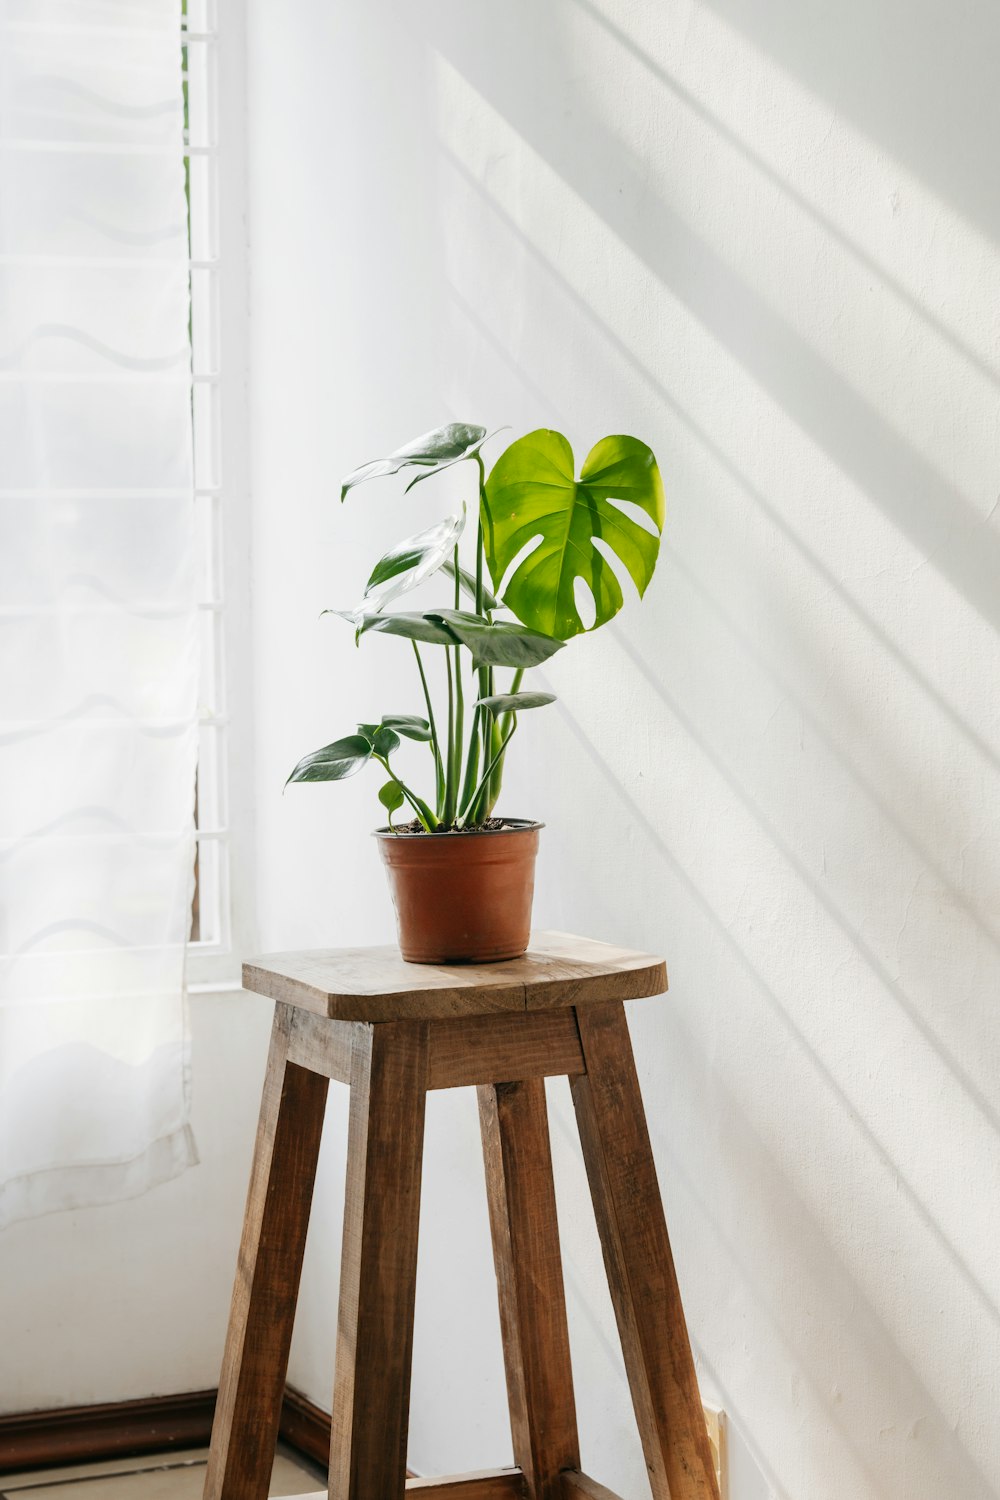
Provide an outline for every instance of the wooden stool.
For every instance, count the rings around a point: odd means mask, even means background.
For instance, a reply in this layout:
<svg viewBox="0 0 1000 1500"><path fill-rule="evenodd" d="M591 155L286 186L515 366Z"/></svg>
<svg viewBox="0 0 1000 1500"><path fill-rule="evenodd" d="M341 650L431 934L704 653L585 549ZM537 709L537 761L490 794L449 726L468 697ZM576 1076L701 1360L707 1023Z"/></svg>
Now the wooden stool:
<svg viewBox="0 0 1000 1500"><path fill-rule="evenodd" d="M666 990L666 970L660 959L561 934L541 934L524 957L495 965L443 967L406 964L391 948L286 953L244 965L244 986L277 1001L206 1480L205 1500L266 1500L284 1390L289 1349L329 1079L350 1084L351 1096L329 1487L330 1500L400 1500L412 1490L424 1500L615 1500L605 1488L581 1473L543 1078L568 1074L649 1479L655 1500L718 1500L718 1491L622 1002ZM477 1085L516 1468L435 1480L405 1478L424 1115L427 1089Z"/></svg>

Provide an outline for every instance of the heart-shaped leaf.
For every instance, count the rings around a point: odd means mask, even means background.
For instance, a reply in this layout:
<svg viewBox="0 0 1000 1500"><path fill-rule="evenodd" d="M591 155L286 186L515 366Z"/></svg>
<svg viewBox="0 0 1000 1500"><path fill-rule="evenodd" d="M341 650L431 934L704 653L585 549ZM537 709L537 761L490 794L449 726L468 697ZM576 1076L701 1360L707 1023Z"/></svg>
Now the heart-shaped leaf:
<svg viewBox="0 0 1000 1500"><path fill-rule="evenodd" d="M286 785L291 782L309 782L338 781L351 776L362 769L373 753L373 746L369 739L360 734L343 738L314 752L300 760L287 779Z"/></svg>
<svg viewBox="0 0 1000 1500"><path fill-rule="evenodd" d="M518 713L524 710L545 706L555 701L555 695L542 692L523 692L491 695L478 700L480 706L488 708L492 714L509 713Z"/></svg>
<svg viewBox="0 0 1000 1500"><path fill-rule="evenodd" d="M389 815L391 824L391 815L403 806L405 799L399 783L394 780L390 780L381 787L378 793L378 799Z"/></svg>
<svg viewBox="0 0 1000 1500"><path fill-rule="evenodd" d="M414 588L433 575L452 554L465 526L466 508L463 504L462 511L400 542L377 563L366 585L364 596L353 612L357 621L367 613L380 611L387 603Z"/></svg>
<svg viewBox="0 0 1000 1500"><path fill-rule="evenodd" d="M355 625L357 638L371 631L390 634L425 643L448 646L459 644L457 638L444 628L435 616L405 612L390 614L366 614L358 622L353 611L332 610L323 612L335 615Z"/></svg>
<svg viewBox="0 0 1000 1500"><path fill-rule="evenodd" d="M658 554L665 513L663 489L656 461L649 446L630 436L608 436L590 451L576 481L572 449L563 435L542 428L512 443L498 460L487 481L483 513L485 549L492 580L497 591L508 568L529 542L538 542L515 569L502 600L525 625L564 640L585 629L574 596L575 579L583 579L593 596L596 611L593 629L609 621L623 605L622 591L612 567L593 542L599 538L617 555L642 596L652 576ZM655 534L613 503L616 499L637 506L653 523Z"/></svg>
<svg viewBox="0 0 1000 1500"><path fill-rule="evenodd" d="M471 651L475 665L503 666L523 669L539 665L563 647L563 642L514 622L487 623L474 614L451 610L442 610L430 614L426 617L438 623Z"/></svg>
<svg viewBox="0 0 1000 1500"><path fill-rule="evenodd" d="M382 720L383 726L414 741L427 742L432 739L430 724L426 719L411 715L385 715Z"/></svg>
<svg viewBox="0 0 1000 1500"><path fill-rule="evenodd" d="M474 455L486 437L486 429L477 425L461 423L452 423L420 436L385 458L367 463L351 473L342 481L341 496L342 502L350 489L371 479L395 474L405 467L416 466L423 471L408 485L407 490L420 480Z"/></svg>

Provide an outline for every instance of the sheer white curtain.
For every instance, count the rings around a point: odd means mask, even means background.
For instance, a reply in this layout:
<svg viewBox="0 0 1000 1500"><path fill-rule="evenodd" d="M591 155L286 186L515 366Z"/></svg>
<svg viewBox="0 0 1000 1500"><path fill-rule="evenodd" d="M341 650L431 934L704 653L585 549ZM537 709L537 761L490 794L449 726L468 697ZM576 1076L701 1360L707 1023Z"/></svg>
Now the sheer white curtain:
<svg viewBox="0 0 1000 1500"><path fill-rule="evenodd" d="M189 1128L184 959L192 891L194 786L197 739L197 655L183 91L180 0L0 0L0 1226L23 1217L130 1196L174 1175L196 1160Z"/></svg>

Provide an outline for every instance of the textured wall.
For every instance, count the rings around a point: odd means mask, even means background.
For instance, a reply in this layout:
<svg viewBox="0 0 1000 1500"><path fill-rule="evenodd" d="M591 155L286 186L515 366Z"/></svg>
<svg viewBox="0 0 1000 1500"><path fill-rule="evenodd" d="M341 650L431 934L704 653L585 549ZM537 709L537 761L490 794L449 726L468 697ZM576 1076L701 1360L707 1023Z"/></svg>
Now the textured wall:
<svg viewBox="0 0 1000 1500"><path fill-rule="evenodd" d="M251 191L259 893L264 946L382 940L391 926L373 845L375 783L279 791L295 758L379 711L418 708L404 653L382 640L358 652L319 608L351 603L382 545L442 514L453 486L334 499L339 474L444 419L561 427L581 454L605 431L635 431L657 450L668 486L668 545L646 604L565 652L547 676L561 704L525 726L505 805L547 820L537 913L541 922L666 951L671 997L633 1007L633 1032L701 1377L735 1424L733 1500L985 1500L1000 1488L995 1392L1000 1365L996 1215L998 1180L998 662L997 193L997 10L982 3L757 0L667 5L610 0L270 5L251 0ZM460 1094L431 1101L411 1460L423 1472L485 1465L508 1453L473 1102ZM555 1088L553 1126L587 1467L625 1494L641 1494L644 1480L567 1101ZM292 1377L320 1401L329 1389L344 1140L341 1104L333 1113Z"/></svg>

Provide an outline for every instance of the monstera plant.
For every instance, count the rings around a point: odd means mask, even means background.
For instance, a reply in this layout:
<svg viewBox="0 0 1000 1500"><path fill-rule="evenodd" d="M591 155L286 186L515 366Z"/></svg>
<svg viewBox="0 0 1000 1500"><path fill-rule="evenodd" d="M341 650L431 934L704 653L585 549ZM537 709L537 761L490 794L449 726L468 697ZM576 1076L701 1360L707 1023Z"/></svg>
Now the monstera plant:
<svg viewBox="0 0 1000 1500"><path fill-rule="evenodd" d="M589 452L578 475L567 438L544 428L510 443L487 474L482 452L488 433L480 426L452 422L353 472L342 481L341 500L367 481L412 470L406 490L464 461L476 469L474 544L468 567L461 560L469 506L395 545L377 562L354 609L329 611L352 624L357 642L373 633L397 636L410 643L423 712L388 713L304 757L291 772L289 782L340 781L375 761L384 773L378 797L389 818L381 849L388 865L419 863L436 862L431 897L441 894L441 860L483 859L493 866L502 856L501 835L532 835L536 847L538 824L494 818L507 753L522 714L554 702L553 694L524 687L524 673L545 663L574 636L609 622L624 604L618 571L629 574L641 597L653 576L664 522L664 495L652 449L632 436L603 437ZM446 603L433 610L407 611L389 607L436 574L447 581ZM427 745L429 784L418 790L394 760L404 738ZM420 839L425 852L419 855L411 835L488 833L494 842L445 841ZM593 622L586 626L579 605L580 583L590 598ZM453 898L461 903L472 887L467 869ZM468 898L479 907L495 897L484 889ZM407 807L412 821L402 826L392 819ZM400 891L395 889L397 910L403 922ZM390 839L407 846L390 851Z"/></svg>

